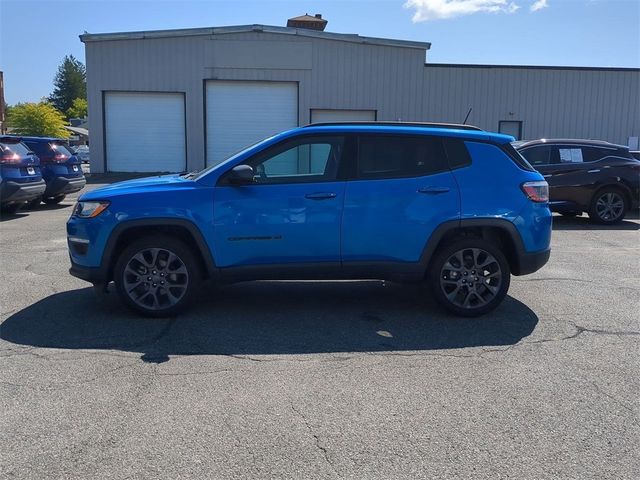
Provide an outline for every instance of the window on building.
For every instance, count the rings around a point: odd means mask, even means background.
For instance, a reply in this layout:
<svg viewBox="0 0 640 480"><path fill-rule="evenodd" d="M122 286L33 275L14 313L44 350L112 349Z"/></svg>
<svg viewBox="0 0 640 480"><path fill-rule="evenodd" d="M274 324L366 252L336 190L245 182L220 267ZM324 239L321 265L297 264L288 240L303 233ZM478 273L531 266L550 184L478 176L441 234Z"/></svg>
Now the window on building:
<svg viewBox="0 0 640 480"><path fill-rule="evenodd" d="M513 136L517 140L522 140L522 127L523 121L499 121L499 132L504 134Z"/></svg>

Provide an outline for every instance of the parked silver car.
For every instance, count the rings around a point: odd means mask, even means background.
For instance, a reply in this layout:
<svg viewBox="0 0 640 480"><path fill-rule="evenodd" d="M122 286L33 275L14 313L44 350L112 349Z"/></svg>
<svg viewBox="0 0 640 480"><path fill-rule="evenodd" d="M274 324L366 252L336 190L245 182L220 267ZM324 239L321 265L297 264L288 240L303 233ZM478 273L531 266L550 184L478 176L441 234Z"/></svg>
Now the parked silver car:
<svg viewBox="0 0 640 480"><path fill-rule="evenodd" d="M76 147L75 146L74 154L80 159L82 163L89 163L90 159L89 146L87 145L81 145Z"/></svg>

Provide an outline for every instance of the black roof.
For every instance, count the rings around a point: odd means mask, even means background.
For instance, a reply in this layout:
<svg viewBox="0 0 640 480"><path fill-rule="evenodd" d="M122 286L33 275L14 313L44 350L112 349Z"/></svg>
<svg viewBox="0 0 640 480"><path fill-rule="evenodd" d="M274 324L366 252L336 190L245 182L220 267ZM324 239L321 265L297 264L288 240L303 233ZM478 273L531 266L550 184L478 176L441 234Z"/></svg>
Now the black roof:
<svg viewBox="0 0 640 480"><path fill-rule="evenodd" d="M338 121L339 122L326 122L312 123L305 126L305 127L318 126L346 126L350 125L359 126L367 125L380 126L395 126L402 127L411 126L420 127L439 128L465 130L483 131L480 128L472 125L463 124L445 123L419 122L384 121L346 121L342 122Z"/></svg>
<svg viewBox="0 0 640 480"><path fill-rule="evenodd" d="M627 146L615 144L608 142L599 140L583 139L567 139L559 138L557 139L544 139L521 141L513 142L515 146L519 149L536 145L555 145L559 144L566 145L583 145L619 149L628 149Z"/></svg>

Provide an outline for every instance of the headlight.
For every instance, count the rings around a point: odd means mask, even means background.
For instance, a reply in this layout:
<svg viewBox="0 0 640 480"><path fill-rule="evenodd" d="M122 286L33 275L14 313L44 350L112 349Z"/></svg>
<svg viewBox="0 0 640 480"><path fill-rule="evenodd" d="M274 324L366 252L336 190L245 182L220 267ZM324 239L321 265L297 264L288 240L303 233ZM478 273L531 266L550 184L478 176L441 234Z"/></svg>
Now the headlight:
<svg viewBox="0 0 640 480"><path fill-rule="evenodd" d="M107 209L110 203L111 202L105 201L84 201L78 202L74 208L73 215L82 218L93 218L97 216Z"/></svg>

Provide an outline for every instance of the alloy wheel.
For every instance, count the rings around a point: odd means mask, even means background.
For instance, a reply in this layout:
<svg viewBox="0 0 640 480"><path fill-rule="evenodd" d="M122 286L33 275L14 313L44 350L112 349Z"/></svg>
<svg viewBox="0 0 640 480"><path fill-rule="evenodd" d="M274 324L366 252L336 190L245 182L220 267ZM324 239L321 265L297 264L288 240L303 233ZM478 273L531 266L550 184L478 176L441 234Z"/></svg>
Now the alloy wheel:
<svg viewBox="0 0 640 480"><path fill-rule="evenodd" d="M440 286L446 297L452 304L465 309L472 309L481 307L486 305L497 296L502 285L502 272L498 260L485 250L477 248L465 248L452 254L443 265L440 274Z"/></svg>
<svg viewBox="0 0 640 480"><path fill-rule="evenodd" d="M596 202L596 211L597 215L602 221L611 222L620 218L624 210L624 200L620 194L615 192L607 192L599 197Z"/></svg>
<svg viewBox="0 0 640 480"><path fill-rule="evenodd" d="M133 302L144 309L155 310L161 310L169 308L177 304L186 294L189 284L189 277L186 265L178 255L168 249L158 248L148 248L138 252L128 261L123 274L123 285L126 292Z"/></svg>

